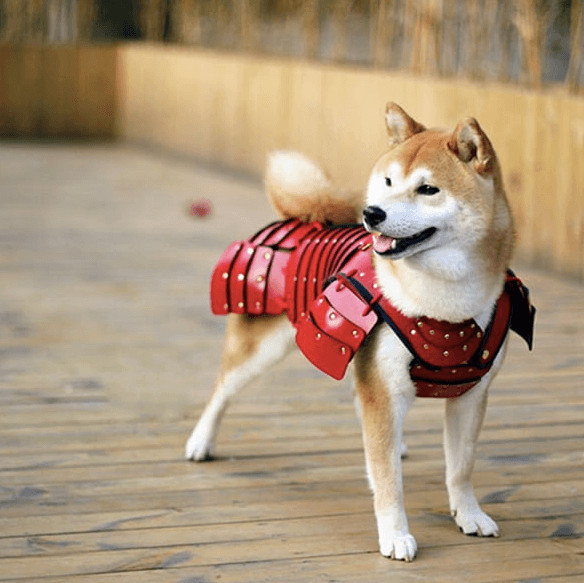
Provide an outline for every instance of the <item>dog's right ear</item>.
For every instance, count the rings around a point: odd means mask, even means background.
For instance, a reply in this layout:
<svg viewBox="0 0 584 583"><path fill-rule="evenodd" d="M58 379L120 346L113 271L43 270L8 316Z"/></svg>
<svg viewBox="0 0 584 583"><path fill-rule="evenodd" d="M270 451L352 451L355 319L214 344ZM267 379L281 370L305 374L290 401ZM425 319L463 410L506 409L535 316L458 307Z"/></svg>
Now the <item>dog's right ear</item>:
<svg viewBox="0 0 584 583"><path fill-rule="evenodd" d="M412 136L427 129L412 118L399 106L393 102L389 102L386 107L386 115L385 115L387 131L389 138L389 143L391 147L400 144Z"/></svg>

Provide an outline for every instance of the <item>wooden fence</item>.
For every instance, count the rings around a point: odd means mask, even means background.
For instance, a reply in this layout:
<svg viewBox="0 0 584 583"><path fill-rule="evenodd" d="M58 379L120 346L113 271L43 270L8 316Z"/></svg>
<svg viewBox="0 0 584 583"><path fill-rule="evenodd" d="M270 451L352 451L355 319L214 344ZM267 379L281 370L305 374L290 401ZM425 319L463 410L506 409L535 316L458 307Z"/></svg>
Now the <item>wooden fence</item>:
<svg viewBox="0 0 584 583"><path fill-rule="evenodd" d="M502 161L507 187L517 221L519 258L584 281L584 99L564 90L530 91L506 85L435 78L281 58L270 58L164 45L126 44L115 47L0 48L0 135L116 136L261 175L267 151L286 147L300 150L320 161L343 187L363 187L373 162L386 146L383 114L386 101L395 100L421 121L434 126L453 126L462 116L475 115L492 139Z"/></svg>
<svg viewBox="0 0 584 583"><path fill-rule="evenodd" d="M0 0L0 43L85 43L133 39L222 50L332 62L479 81L487 80L514 83L533 88L562 84L572 93L584 92L584 0L281 0L128 0L121 2L106 0Z"/></svg>
<svg viewBox="0 0 584 583"><path fill-rule="evenodd" d="M115 136L117 94L116 71L117 49L113 46L16 46L0 45L0 136L29 137L111 137Z"/></svg>

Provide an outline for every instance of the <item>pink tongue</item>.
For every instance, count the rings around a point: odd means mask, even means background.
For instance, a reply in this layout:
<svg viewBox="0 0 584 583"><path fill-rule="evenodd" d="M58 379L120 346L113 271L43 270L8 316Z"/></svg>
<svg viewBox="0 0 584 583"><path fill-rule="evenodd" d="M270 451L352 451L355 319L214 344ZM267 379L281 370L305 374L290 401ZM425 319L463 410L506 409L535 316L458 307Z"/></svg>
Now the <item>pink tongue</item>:
<svg viewBox="0 0 584 583"><path fill-rule="evenodd" d="M379 253L385 253L390 251L391 245L394 239L390 237L383 235L379 235L375 237L374 236L373 249Z"/></svg>

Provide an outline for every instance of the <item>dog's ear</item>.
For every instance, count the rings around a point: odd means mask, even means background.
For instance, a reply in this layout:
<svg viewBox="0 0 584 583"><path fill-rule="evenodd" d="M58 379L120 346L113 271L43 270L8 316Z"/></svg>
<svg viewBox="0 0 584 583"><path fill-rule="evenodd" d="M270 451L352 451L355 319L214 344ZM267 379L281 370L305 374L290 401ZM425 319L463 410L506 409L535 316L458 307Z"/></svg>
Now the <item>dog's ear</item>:
<svg viewBox="0 0 584 583"><path fill-rule="evenodd" d="M391 147L403 142L412 136L427 129L412 118L399 106L393 102L389 102L386 107L386 115L385 115L387 131L389 138L389 143Z"/></svg>
<svg viewBox="0 0 584 583"><path fill-rule="evenodd" d="M495 162L495 153L492 144L485 133L475 118L468 118L461 121L456 127L448 143L449 149L456 154L461 161L468 163L475 159L474 165L476 172L480 174L488 174L493 170Z"/></svg>

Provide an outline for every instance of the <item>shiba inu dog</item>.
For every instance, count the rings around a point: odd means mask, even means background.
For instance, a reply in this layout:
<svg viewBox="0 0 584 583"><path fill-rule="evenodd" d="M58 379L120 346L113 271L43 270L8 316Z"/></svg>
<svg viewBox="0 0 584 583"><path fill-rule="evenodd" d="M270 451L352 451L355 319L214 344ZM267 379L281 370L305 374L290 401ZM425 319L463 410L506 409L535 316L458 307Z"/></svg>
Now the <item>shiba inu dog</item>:
<svg viewBox="0 0 584 583"><path fill-rule="evenodd" d="M475 446L485 413L488 387L503 362L509 326L531 343L534 310L529 303L526 289L508 270L515 234L499 165L492 143L474 118L462 120L453 131L427 129L391 102L385 111L390 148L374 165L363 201L358 194L339 192L319 166L298 153L277 152L269 158L266 180L267 194L283 220L268 227L247 240L230 246L214 272L211 290L214 313L230 313L222 362L213 395L187 443L186 458L198 461L212 457L219 424L232 395L260 372L283 357L296 343L312 362L336 378L341 378L351 359L361 420L367 473L373 493L381 554L409 562L416 556L417 544L409 529L404 507L401 463L403 419L416 396L445 397L445 437L446 479L451 512L462 533L488 537L500 534L496 522L480 508L471 483ZM359 221L365 226L341 227L337 225Z"/></svg>

